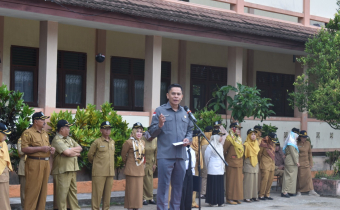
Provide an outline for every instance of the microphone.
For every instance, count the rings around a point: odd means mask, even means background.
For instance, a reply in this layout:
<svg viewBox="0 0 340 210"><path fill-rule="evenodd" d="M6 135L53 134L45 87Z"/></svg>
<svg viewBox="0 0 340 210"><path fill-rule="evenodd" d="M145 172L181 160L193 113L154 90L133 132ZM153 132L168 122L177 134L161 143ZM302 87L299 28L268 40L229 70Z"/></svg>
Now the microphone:
<svg viewBox="0 0 340 210"><path fill-rule="evenodd" d="M192 121L196 123L197 121L197 120L192 113L190 109L186 106L184 106L184 109L187 113L189 117Z"/></svg>

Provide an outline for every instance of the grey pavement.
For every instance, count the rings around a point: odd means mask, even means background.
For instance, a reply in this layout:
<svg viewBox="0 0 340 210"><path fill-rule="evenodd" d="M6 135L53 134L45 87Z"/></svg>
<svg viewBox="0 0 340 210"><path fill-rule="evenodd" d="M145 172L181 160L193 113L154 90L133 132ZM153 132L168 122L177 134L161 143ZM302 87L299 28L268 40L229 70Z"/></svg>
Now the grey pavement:
<svg viewBox="0 0 340 210"><path fill-rule="evenodd" d="M286 210L296 210L294 209L303 210L331 210L340 209L340 198L324 197L319 197L304 195L298 197L284 198L280 197L280 192L274 192L270 195L275 199L271 201L261 201L257 202L247 203L242 202L242 204L238 205L231 205L227 204L223 207L210 207L202 200L202 209L207 210L235 209L236 210L255 210L260 209L264 210L268 209L269 210L273 209ZM150 205L143 206L142 210L156 210L156 205ZM124 209L123 205L113 205L110 209L118 210L122 210ZM84 207L83 210L90 210L91 208Z"/></svg>

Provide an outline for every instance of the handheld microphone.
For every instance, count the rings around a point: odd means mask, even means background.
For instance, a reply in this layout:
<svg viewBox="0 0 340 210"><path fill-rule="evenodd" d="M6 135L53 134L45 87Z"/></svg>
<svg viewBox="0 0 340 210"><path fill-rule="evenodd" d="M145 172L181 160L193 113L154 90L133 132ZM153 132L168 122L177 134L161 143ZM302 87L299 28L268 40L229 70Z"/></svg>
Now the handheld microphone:
<svg viewBox="0 0 340 210"><path fill-rule="evenodd" d="M184 109L187 113L189 117L192 121L196 123L197 121L197 120L192 113L190 109L186 106L184 106Z"/></svg>

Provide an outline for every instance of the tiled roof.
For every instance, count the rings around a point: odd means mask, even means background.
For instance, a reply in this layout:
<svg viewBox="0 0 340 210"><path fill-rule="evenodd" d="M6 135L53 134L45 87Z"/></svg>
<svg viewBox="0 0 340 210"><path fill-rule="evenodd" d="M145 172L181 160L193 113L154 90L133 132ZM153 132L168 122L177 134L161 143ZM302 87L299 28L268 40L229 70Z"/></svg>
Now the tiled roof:
<svg viewBox="0 0 340 210"><path fill-rule="evenodd" d="M307 41L309 37L318 31L314 28L313 28L272 20L262 18L243 15L227 12L194 6L189 4L182 4L161 0L53 0L57 3L65 6L70 5L98 10L108 11L116 13L120 13L132 16L156 19L192 25L201 26L228 32L237 32L268 37L272 37L295 41L302 42Z"/></svg>

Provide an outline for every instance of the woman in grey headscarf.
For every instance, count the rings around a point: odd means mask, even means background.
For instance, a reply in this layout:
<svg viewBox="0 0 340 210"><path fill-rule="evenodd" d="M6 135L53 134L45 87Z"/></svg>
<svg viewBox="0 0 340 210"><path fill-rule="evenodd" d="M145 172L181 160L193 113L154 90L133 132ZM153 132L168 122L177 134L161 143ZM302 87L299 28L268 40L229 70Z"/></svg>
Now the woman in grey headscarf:
<svg viewBox="0 0 340 210"><path fill-rule="evenodd" d="M284 144L283 151L285 153L286 157L285 161L284 172L282 190L281 197L291 198L290 197L290 196L294 196L296 193L297 176L299 164L299 150L297 146L297 142L298 134L294 133L295 132L290 132L290 133L286 139Z"/></svg>

